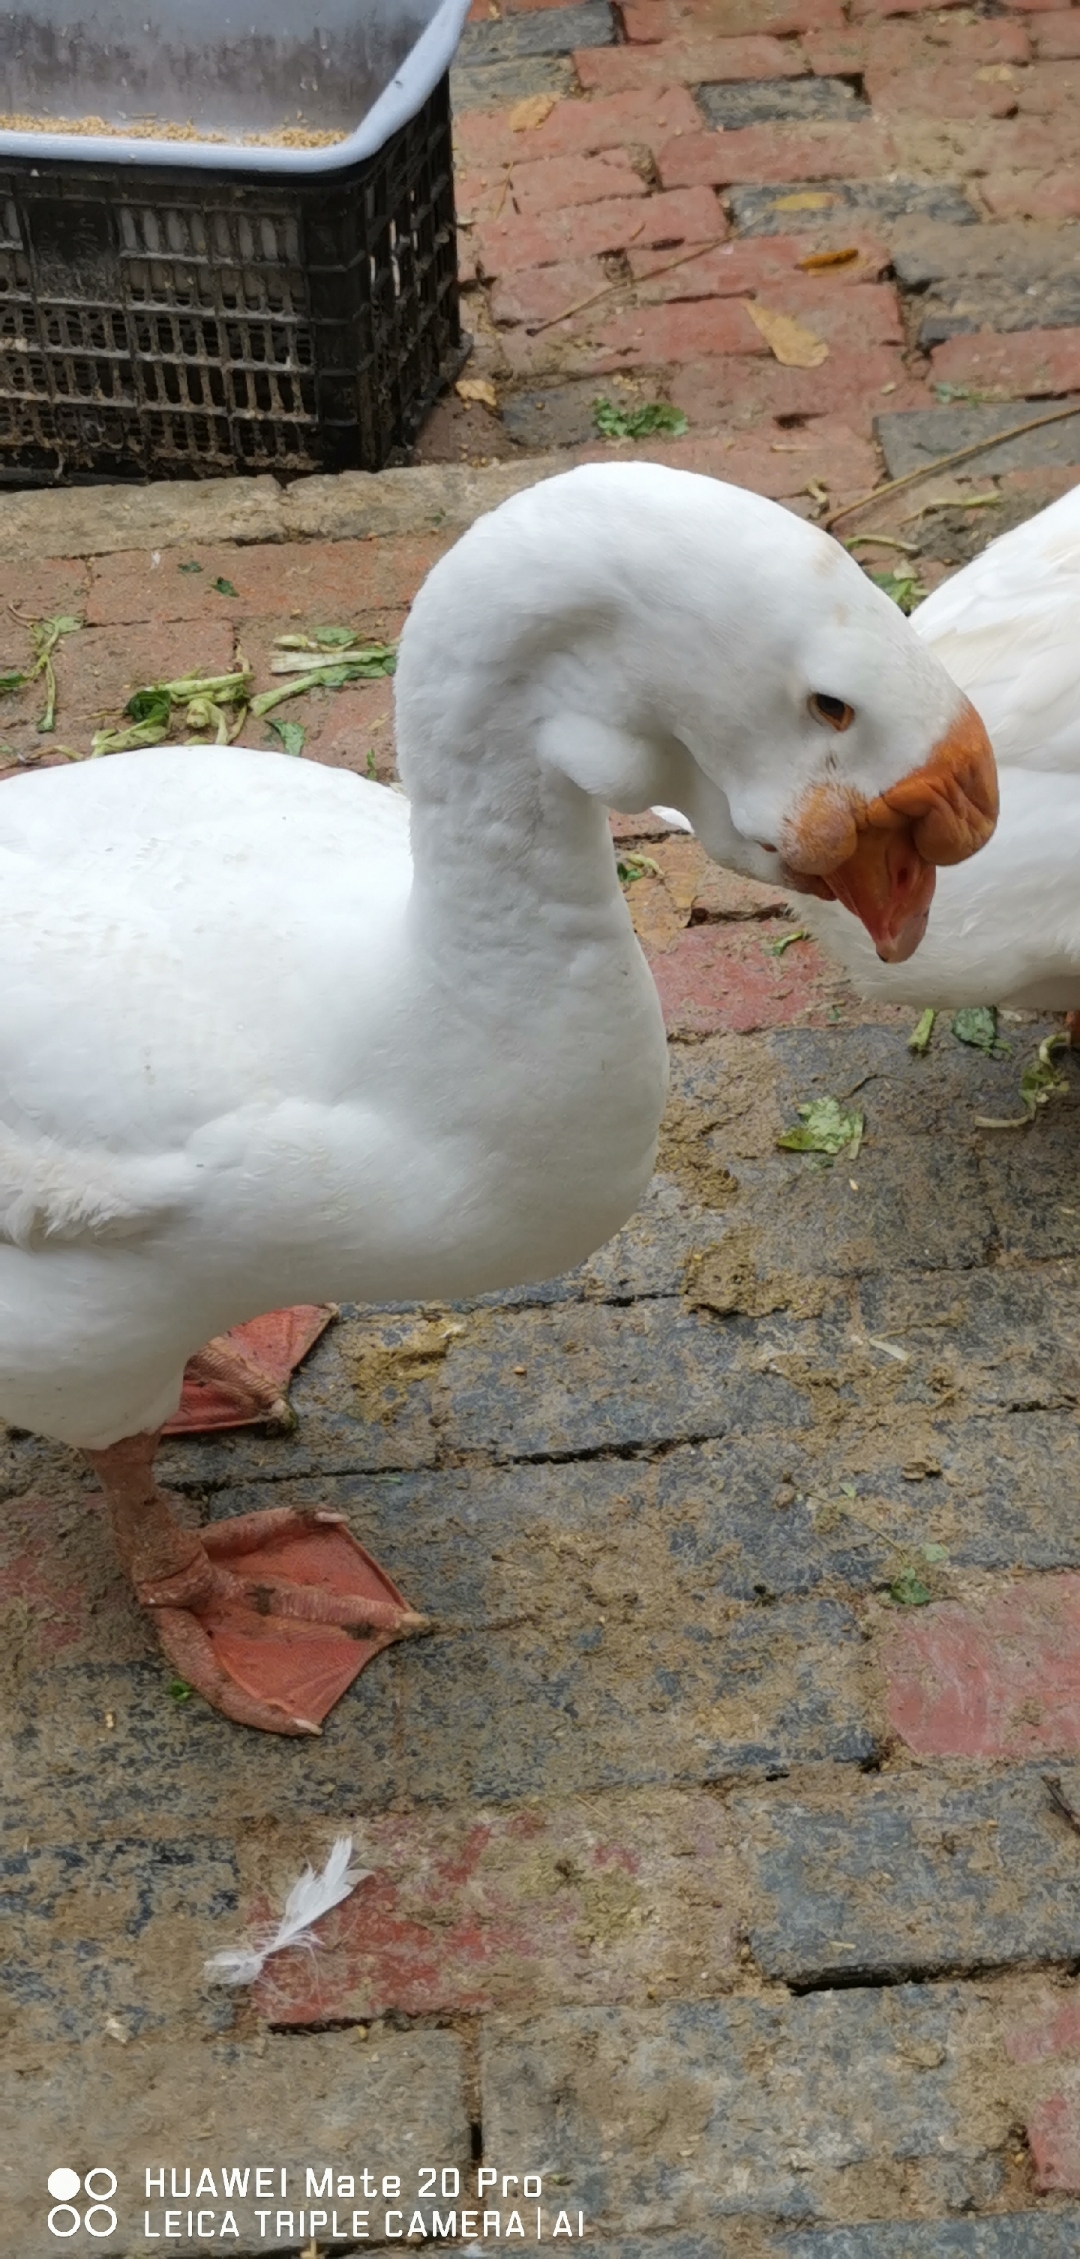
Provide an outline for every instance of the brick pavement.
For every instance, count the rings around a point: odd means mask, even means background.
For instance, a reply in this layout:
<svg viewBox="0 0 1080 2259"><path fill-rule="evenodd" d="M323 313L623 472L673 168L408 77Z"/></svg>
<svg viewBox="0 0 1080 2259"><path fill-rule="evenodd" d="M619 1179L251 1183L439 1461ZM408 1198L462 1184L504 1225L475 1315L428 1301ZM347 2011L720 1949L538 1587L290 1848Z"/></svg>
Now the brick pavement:
<svg viewBox="0 0 1080 2259"><path fill-rule="evenodd" d="M3 1975L12 2251L46 2250L40 2157L156 2162L273 2153L278 2162L541 2171L546 2204L584 2210L597 2259L1073 2259L1080 2242L1080 1838L1043 1777L1080 1813L1080 1539L1075 1512L1078 1076L1029 1133L994 1137L974 1117L1007 1113L1042 1023L1006 1019L1009 1054L990 1060L939 1027L925 1059L907 1052L908 1017L860 1005L805 938L782 898L710 870L694 843L624 819L628 901L657 976L672 1041L673 1087L657 1176L638 1218L576 1275L453 1313L345 1311L296 1380L297 1433L171 1442L165 1472L199 1518L292 1499L336 1504L437 1627L368 1670L312 1748L257 1739L175 1700L105 1547L98 1495L73 1456L14 1432L1 1438L8 1939ZM1080 7L930 8L904 0L632 0L537 8L481 0L456 76L472 364L494 399L440 403L418 449L429 467L364 479L3 500L2 602L86 619L61 650L58 739L76 754L146 678L227 667L238 643L264 676L273 634L333 621L392 636L428 566L479 508L564 462L605 453L592 402L671 401L691 425L638 451L743 481L809 515L1080 394L1080 239L1070 113ZM857 521L910 543L926 585L1080 475L1080 419L998 445ZM349 1826L371 1877L325 1924L320 1954L282 1957L248 1998L206 1989L202 1957L267 1918L302 1863ZM379 682L296 702L309 756L392 775L390 691ZM801 1102L856 1094L867 1124L859 1159L826 1167L775 1144ZM71 2252L301 2250L311 2221L263 2240L72 2236ZM745 306L788 315L829 350L813 368L781 365ZM34 693L4 703L2 746L23 757L39 748Z"/></svg>

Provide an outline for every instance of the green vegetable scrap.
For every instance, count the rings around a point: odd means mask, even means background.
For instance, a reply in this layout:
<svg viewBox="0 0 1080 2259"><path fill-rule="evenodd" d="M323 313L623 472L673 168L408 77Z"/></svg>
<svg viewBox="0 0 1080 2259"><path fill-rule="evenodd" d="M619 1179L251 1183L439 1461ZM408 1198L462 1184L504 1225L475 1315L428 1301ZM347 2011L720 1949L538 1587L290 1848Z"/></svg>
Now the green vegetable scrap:
<svg viewBox="0 0 1080 2259"><path fill-rule="evenodd" d="M1012 1048L998 1036L998 1017L996 1007L972 1007L958 1010L951 1021L952 1034L963 1044L981 1050L989 1056L1006 1056Z"/></svg>
<svg viewBox="0 0 1080 2259"><path fill-rule="evenodd" d="M652 857L636 852L627 852L617 860L617 872L620 882L625 886L647 875L661 876L660 866Z"/></svg>
<svg viewBox="0 0 1080 2259"><path fill-rule="evenodd" d="M271 672L275 674L292 674L294 679L278 689L262 693L250 701L250 710L254 716L264 716L283 701L315 688L338 688L355 681L375 679L393 674L396 664L396 649L394 645L375 644L342 651L340 657L313 668L304 657L287 649L272 661Z"/></svg>
<svg viewBox="0 0 1080 2259"><path fill-rule="evenodd" d="M919 579L915 568L899 566L892 572L873 572L869 576L898 606L904 614L910 614L929 593Z"/></svg>
<svg viewBox="0 0 1080 2259"><path fill-rule="evenodd" d="M924 1056L929 1046L937 1015L935 1009L929 1007L924 1010L907 1040L907 1047L914 1055Z"/></svg>
<svg viewBox="0 0 1080 2259"><path fill-rule="evenodd" d="M780 958L792 944L804 939L810 938L808 930L800 928L773 941L768 942L764 945L768 953Z"/></svg>
<svg viewBox="0 0 1080 2259"><path fill-rule="evenodd" d="M1027 1127L1036 1119L1037 1114L1054 1096L1067 1092L1069 1083L1054 1064L1054 1052L1069 1048L1069 1037L1063 1032L1047 1037L1039 1046L1036 1057L1020 1074L1020 1099L1023 1110L1019 1116L1001 1119L976 1117L976 1125L984 1129L1001 1130Z"/></svg>
<svg viewBox="0 0 1080 2259"><path fill-rule="evenodd" d="M161 743L167 735L174 708L183 706L190 729L214 729L217 743L228 743L240 732L246 712L252 672L246 664L228 674L205 678L190 677L144 687L132 694L123 710L131 725L125 729L96 731L91 741L91 757L99 757ZM230 726L225 709L232 709L234 717Z"/></svg>
<svg viewBox="0 0 1080 2259"><path fill-rule="evenodd" d="M174 1677L169 1683L168 1692L173 1701L180 1705L186 1703L191 1699L193 1690L189 1684L178 1677Z"/></svg>
<svg viewBox="0 0 1080 2259"><path fill-rule="evenodd" d="M55 726L57 687L53 655L62 638L81 629L85 624L81 616L59 615L38 621L27 620L12 606L12 616L29 629L34 653L33 663L27 668L7 670L0 675L0 694L11 693L28 685L43 673L46 686L46 705L37 725L39 733L50 734Z"/></svg>
<svg viewBox="0 0 1080 2259"><path fill-rule="evenodd" d="M306 742L306 730L303 725L292 720L276 721L271 720L267 726L278 738L283 752L292 756L301 756Z"/></svg>
<svg viewBox="0 0 1080 2259"><path fill-rule="evenodd" d="M223 576L219 576L210 585L214 591L225 597L237 597L239 592L231 581Z"/></svg>
<svg viewBox="0 0 1080 2259"><path fill-rule="evenodd" d="M196 561L187 561L179 564L178 571L183 574L188 575L201 573L203 569L202 565Z"/></svg>
<svg viewBox="0 0 1080 2259"><path fill-rule="evenodd" d="M932 1594L913 1569L903 1569L888 1587L889 1596L899 1607L920 1607L930 1604Z"/></svg>
<svg viewBox="0 0 1080 2259"><path fill-rule="evenodd" d="M788 1130L777 1139L778 1146L785 1150L810 1152L835 1157L846 1150L854 1160L860 1150L864 1129L864 1115L858 1110L845 1111L834 1097L825 1097L797 1107L802 1126Z"/></svg>
<svg viewBox="0 0 1080 2259"><path fill-rule="evenodd" d="M646 403L636 408L621 409L613 402L601 396L595 399L593 405L594 426L600 435L609 439L640 439L661 433L679 437L688 430L688 419L683 412L665 402Z"/></svg>
<svg viewBox="0 0 1080 2259"><path fill-rule="evenodd" d="M296 633L284 634L274 639L274 648L279 650L315 652L322 650L337 649L348 650L355 644L354 631L340 625L314 629L312 636Z"/></svg>

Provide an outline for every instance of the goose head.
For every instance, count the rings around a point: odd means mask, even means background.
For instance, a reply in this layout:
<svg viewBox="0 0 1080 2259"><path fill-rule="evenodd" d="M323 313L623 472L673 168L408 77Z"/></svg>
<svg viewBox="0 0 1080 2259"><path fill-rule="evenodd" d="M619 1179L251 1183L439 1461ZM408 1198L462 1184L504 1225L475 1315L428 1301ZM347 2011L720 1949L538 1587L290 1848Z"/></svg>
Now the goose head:
<svg viewBox="0 0 1080 2259"><path fill-rule="evenodd" d="M653 465L619 463L583 467L520 493L478 522L427 579L403 639L399 685L404 778L411 791L408 751L425 725L415 656L423 650L427 683L458 746L479 744L496 705L501 746L526 737L540 762L591 796L630 813L660 802L683 812L711 856L750 875L841 902L863 922L883 960L910 957L925 931L937 866L963 860L986 842L997 818L996 774L989 740L976 712L897 608L830 536L772 502L710 478Z"/></svg>

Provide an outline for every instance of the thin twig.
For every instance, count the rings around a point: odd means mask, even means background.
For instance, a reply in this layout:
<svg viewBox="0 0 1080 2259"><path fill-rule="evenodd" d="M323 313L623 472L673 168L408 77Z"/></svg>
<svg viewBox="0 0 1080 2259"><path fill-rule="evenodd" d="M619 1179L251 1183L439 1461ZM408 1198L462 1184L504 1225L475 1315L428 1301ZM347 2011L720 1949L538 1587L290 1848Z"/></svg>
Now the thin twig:
<svg viewBox="0 0 1080 2259"><path fill-rule="evenodd" d="M1017 425L941 457L886 483L833 512L822 522L827 531L843 518L871 503L887 497L917 481L972 457L985 453L1019 436L1080 414L1080 403Z"/></svg>
<svg viewBox="0 0 1080 2259"><path fill-rule="evenodd" d="M1080 1814L1066 1796L1059 1777L1043 1774L1041 1778L1054 1807L1076 1833L1080 1834Z"/></svg>
<svg viewBox="0 0 1080 2259"><path fill-rule="evenodd" d="M618 290L632 288L637 283L648 281L687 263L722 244L725 238L716 238L696 245L658 267L652 269L648 275L626 280L622 278L607 284L584 299L566 308L559 314L527 327L526 335L533 336L570 318Z"/></svg>

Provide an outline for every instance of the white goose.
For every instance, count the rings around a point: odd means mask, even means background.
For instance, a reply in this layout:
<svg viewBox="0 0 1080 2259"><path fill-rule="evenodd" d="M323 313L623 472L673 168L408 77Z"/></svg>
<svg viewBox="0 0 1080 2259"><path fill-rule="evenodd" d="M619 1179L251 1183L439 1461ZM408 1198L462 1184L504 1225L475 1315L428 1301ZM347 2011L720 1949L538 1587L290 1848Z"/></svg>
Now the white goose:
<svg viewBox="0 0 1080 2259"><path fill-rule="evenodd" d="M403 636L396 692L399 765L411 802L350 775L252 750L163 748L9 781L0 795L0 1415L87 1450L108 1498L119 1554L177 1669L233 1719L281 1732L311 1732L375 1646L419 1623L334 1517L288 1513L239 1517L197 1534L176 1524L152 1474L158 1432L178 1403L185 1360L211 1337L283 1302L455 1298L554 1273L583 1259L630 1215L650 1176L665 1090L665 1042L658 1002L618 886L605 808L678 803L713 854L766 878L795 868L858 909L881 947L902 953L919 940L937 861L971 853L993 828L994 764L978 717L894 607L827 536L746 491L653 466L586 467L520 495L474 526L426 580Z"/></svg>
<svg viewBox="0 0 1080 2259"><path fill-rule="evenodd" d="M1002 816L992 845L975 863L943 872L918 960L909 967L880 961L866 934L829 904L809 901L805 919L863 994L892 1002L946 1007L988 1003L1072 1013L1080 1002L1080 488L1079 484L1052 506L994 542L973 562L936 590L913 615L912 626L974 703L991 735L999 772Z"/></svg>

